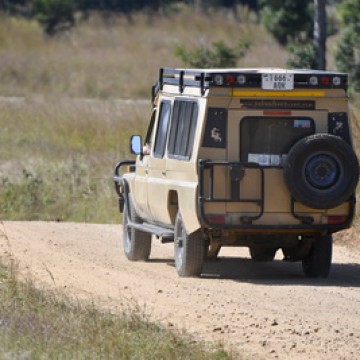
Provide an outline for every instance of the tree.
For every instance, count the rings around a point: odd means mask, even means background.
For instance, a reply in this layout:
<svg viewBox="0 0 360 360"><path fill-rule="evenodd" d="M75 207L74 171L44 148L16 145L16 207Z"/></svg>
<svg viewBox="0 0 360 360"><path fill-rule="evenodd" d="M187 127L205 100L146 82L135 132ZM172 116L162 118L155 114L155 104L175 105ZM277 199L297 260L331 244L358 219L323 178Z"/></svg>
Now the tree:
<svg viewBox="0 0 360 360"><path fill-rule="evenodd" d="M29 16L32 3L32 0L0 0L0 12L3 12L7 14L15 15L19 15Z"/></svg>
<svg viewBox="0 0 360 360"><path fill-rule="evenodd" d="M336 64L338 69L343 72L349 73L350 78L351 88L356 91L360 91L360 0L344 0L339 6L339 10L343 23L346 25L345 30L337 45L337 48L335 56Z"/></svg>
<svg viewBox="0 0 360 360"><path fill-rule="evenodd" d="M261 13L262 17L262 21L265 27L278 41L281 45L285 46L290 43L294 42L303 41L311 36L312 30L311 1L309 0L260 0Z"/></svg>
<svg viewBox="0 0 360 360"><path fill-rule="evenodd" d="M79 2L75 0L34 0L34 12L35 16L44 29L45 33L49 35L53 35L60 30L68 29L75 25L75 13L79 6Z"/></svg>

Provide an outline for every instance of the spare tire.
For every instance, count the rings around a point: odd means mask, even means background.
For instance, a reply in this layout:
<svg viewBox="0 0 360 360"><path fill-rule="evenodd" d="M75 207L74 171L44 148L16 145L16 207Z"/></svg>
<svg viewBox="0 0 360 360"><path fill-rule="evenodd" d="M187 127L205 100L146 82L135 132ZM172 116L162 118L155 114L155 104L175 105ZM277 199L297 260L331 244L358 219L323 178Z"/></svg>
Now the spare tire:
<svg viewBox="0 0 360 360"><path fill-rule="evenodd" d="M288 153L284 166L284 176L285 182L290 192L294 199L312 208L319 209L326 209L335 207L348 200L355 191L359 177L359 164L355 153L351 146L339 137L328 134L315 134L306 137L297 142Z"/></svg>

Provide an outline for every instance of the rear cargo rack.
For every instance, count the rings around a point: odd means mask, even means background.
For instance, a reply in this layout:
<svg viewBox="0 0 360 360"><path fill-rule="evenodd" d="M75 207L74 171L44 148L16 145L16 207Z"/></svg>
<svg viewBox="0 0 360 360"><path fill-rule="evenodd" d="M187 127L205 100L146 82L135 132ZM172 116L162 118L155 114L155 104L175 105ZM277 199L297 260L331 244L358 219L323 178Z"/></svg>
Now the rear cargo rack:
<svg viewBox="0 0 360 360"><path fill-rule="evenodd" d="M217 224L212 223L205 212L205 204L208 203L220 202L227 203L255 203L259 208L258 214L253 215L244 215L239 218L244 227L245 226L251 225L253 221L258 219L264 214L264 169L259 164L253 163L230 162L203 160L199 160L199 202L201 218L210 226L216 226ZM241 195L241 188L240 184L245 174L246 169L255 169L260 172L259 197L253 198L243 198ZM216 196L214 191L215 185L215 177L214 175L215 169L220 167L227 168L230 184L230 191L228 196L222 197ZM209 171L208 184L208 194L205 194L205 172ZM234 226L239 228L239 224L236 225L227 224L223 227L230 227Z"/></svg>

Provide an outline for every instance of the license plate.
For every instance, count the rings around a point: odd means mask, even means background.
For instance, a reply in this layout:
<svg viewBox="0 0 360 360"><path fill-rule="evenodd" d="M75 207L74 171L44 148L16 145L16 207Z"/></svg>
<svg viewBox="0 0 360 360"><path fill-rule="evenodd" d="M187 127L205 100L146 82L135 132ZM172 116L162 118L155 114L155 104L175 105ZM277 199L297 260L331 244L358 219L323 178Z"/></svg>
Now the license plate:
<svg viewBox="0 0 360 360"><path fill-rule="evenodd" d="M267 74L262 74L262 89L267 90L293 90L294 88L294 76L293 74L283 73L273 73L269 74L265 73Z"/></svg>

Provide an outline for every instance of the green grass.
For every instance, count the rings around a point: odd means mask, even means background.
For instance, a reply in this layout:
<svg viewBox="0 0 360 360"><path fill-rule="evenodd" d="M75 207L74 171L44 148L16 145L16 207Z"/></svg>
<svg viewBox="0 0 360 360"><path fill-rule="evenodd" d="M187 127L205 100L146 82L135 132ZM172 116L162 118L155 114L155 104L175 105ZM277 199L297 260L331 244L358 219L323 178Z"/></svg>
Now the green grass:
<svg viewBox="0 0 360 360"><path fill-rule="evenodd" d="M119 221L116 198L112 183L113 166L121 159L130 157L128 146L130 134L144 132L151 104L142 102L134 104L119 104L113 101L73 101L68 99L57 102L51 99L46 100L28 100L19 107L12 105L3 105L0 111L0 141L2 145L0 153L0 211L2 219L23 220L49 220L114 223Z"/></svg>
<svg viewBox="0 0 360 360"><path fill-rule="evenodd" d="M232 359L231 355L220 346L213 346L195 341L186 334L168 330L162 326L150 322L138 306L132 305L122 314L113 314L108 311L100 311L92 304L88 304L69 298L62 294L48 291L38 291L30 280L23 282L18 281L15 274L2 265L0 271L0 359L150 359L166 359L223 360Z"/></svg>

